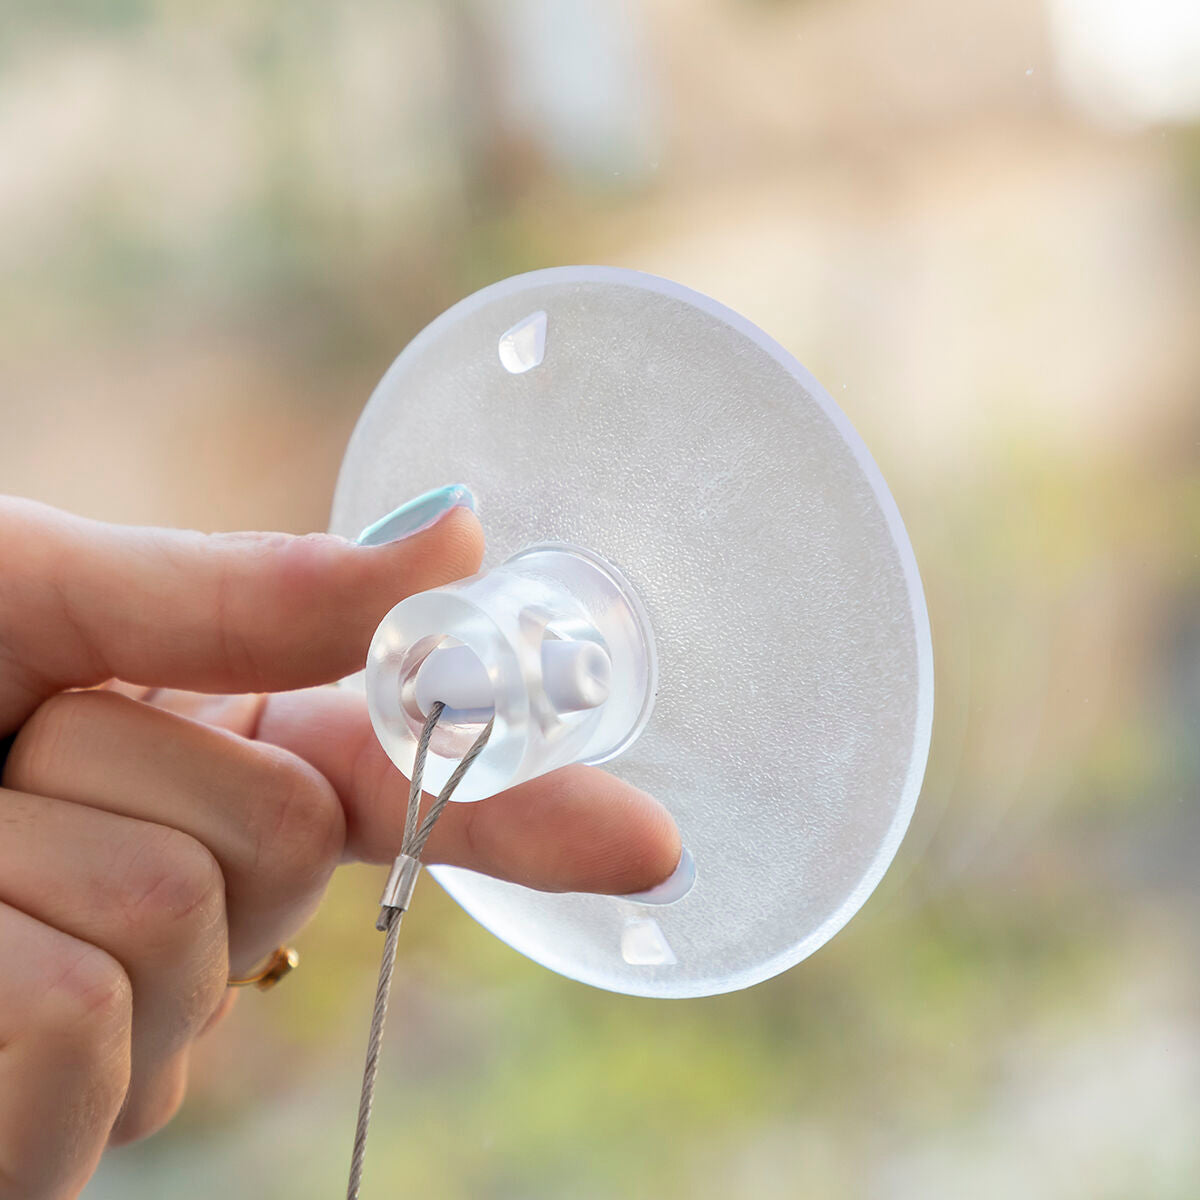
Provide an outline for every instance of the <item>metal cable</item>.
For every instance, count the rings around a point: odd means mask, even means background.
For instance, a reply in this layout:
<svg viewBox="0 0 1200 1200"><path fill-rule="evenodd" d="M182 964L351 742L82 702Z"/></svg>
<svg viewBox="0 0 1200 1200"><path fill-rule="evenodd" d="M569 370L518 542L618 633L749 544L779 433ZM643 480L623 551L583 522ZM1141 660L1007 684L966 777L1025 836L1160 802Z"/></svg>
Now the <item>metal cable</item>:
<svg viewBox="0 0 1200 1200"><path fill-rule="evenodd" d="M364 1071L347 1192L348 1200L357 1200L361 1183L367 1137L372 1109L382 1036L386 1018L395 963L402 911L390 908L387 920L386 936L377 985Z"/></svg>
<svg viewBox="0 0 1200 1200"><path fill-rule="evenodd" d="M386 934L381 960L369 1035L347 1190L347 1200L358 1200L360 1190L382 1040L395 966L399 931L419 869L419 858L437 820L466 772L484 748L492 732L493 720L489 722L441 789L424 821L418 825L422 780L430 740L445 706L436 701L431 707L417 745L411 780L402 847L385 889L377 928Z"/></svg>
<svg viewBox="0 0 1200 1200"><path fill-rule="evenodd" d="M419 858L436 822L464 775L482 751L490 737L494 723L493 717L451 774L415 835L411 847L406 851L412 858Z"/></svg>

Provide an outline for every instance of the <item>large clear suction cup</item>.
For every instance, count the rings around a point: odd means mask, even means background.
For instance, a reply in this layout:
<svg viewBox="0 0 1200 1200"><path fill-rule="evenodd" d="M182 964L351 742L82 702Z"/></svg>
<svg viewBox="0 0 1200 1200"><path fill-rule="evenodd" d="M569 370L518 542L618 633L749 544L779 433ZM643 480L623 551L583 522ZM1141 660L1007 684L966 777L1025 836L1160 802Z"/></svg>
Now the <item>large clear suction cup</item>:
<svg viewBox="0 0 1200 1200"><path fill-rule="evenodd" d="M747 987L791 966L828 940L865 901L897 851L920 790L932 720L932 663L928 623L916 564L895 504L862 442L816 380L763 332L713 301L665 280L607 268L562 268L516 277L479 292L439 317L410 344L382 380L352 438L335 495L332 529L353 538L410 495L463 478L477 495L489 543L489 569L471 580L403 600L383 621L371 647L365 682L375 728L390 756L406 771L430 703L449 705L431 743L427 782L438 786L487 720L496 717L492 737L454 799L476 800L571 761L597 762L658 797L673 812L690 852L669 895L631 898L543 894L458 869L436 866L431 872L472 915L520 951L561 973L612 990L652 996L695 996Z"/></svg>

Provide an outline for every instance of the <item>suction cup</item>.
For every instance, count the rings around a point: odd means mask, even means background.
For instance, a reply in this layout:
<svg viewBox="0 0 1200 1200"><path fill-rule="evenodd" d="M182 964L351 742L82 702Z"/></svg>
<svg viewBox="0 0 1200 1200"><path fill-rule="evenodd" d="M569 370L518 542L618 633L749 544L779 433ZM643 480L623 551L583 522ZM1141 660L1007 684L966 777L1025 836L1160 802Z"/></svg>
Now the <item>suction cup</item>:
<svg viewBox="0 0 1200 1200"><path fill-rule="evenodd" d="M513 947L553 970L598 987L644 996L695 997L747 987L792 966L831 938L865 901L890 863L910 820L923 777L932 721L932 653L923 593L908 537L881 474L845 417L813 377L763 332L715 301L663 279L611 268L573 267L534 272L487 287L444 313L412 341L383 378L353 434L336 490L331 529L352 539L409 496L459 479L471 484L490 545L484 575L400 603L377 633L365 678L377 733L402 770L411 767L412 731L434 691L452 689L457 707L430 749L429 780L442 779L486 713L497 716L492 740L463 783L463 799L475 799L570 761L594 761L661 799L680 826L695 874L655 904L626 898L543 894L452 867L431 868L437 879L472 916Z"/></svg>

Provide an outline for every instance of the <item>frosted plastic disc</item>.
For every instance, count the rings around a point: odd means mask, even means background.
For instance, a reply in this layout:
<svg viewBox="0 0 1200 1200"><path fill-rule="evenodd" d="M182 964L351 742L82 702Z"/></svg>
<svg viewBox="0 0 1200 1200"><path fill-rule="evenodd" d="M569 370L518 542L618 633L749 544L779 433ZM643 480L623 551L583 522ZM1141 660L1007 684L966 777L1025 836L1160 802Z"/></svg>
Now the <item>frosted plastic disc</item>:
<svg viewBox="0 0 1200 1200"><path fill-rule="evenodd" d="M561 541L591 548L622 570L649 610L658 648L660 679L653 715L638 741L605 768L657 796L673 812L697 866L695 887L674 905L651 907L612 897L543 894L459 869L433 868L435 877L468 912L511 946L555 971L599 987L645 996L692 997L748 987L791 966L826 942L859 909L890 863L910 820L924 772L932 720L932 657L927 616L916 563L895 504L863 443L817 380L761 330L714 301L666 280L614 268L572 267L533 272L486 288L447 311L411 342L383 378L352 437L336 491L331 529L350 538L413 494L459 480L475 490L488 540L488 568L534 542Z"/></svg>

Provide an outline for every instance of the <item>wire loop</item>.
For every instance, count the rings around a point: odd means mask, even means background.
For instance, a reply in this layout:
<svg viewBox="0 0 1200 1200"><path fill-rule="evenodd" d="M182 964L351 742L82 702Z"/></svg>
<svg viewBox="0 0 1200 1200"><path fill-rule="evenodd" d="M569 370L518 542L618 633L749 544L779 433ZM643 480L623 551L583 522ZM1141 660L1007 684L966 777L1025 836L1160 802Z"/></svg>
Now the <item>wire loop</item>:
<svg viewBox="0 0 1200 1200"><path fill-rule="evenodd" d="M408 908L420 869L420 856L437 821L464 775L484 748L492 732L494 720L490 720L444 785L423 821L419 821L421 787L430 740L445 707L440 701L431 706L417 746L411 778L403 841L384 890L376 927L386 935L381 961L370 1028L347 1191L347 1200L358 1200L383 1035L395 965L399 930L404 912Z"/></svg>

